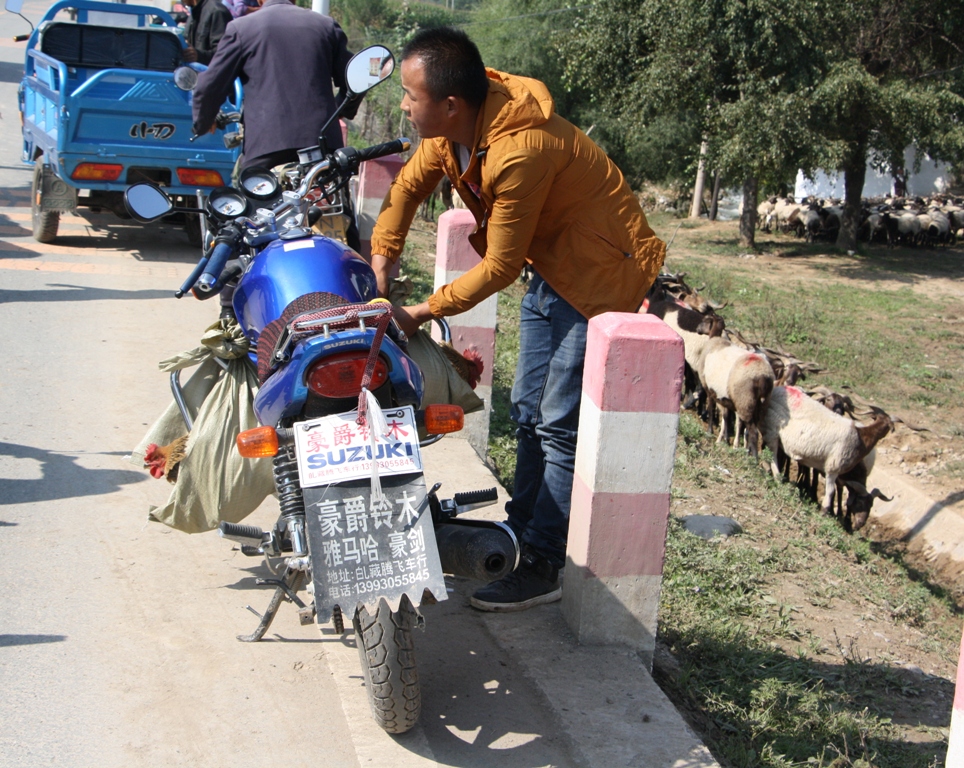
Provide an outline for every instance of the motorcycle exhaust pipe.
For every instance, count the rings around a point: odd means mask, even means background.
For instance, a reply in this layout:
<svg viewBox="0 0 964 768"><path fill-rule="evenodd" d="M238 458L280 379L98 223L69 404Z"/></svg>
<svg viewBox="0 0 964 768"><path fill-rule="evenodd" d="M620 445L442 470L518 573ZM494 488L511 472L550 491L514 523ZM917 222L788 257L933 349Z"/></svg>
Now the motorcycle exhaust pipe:
<svg viewBox="0 0 964 768"><path fill-rule="evenodd" d="M435 530L441 564L444 572L480 581L490 582L503 578L517 567L520 554L519 543L513 531L504 523L473 520L459 520L437 526Z"/></svg>

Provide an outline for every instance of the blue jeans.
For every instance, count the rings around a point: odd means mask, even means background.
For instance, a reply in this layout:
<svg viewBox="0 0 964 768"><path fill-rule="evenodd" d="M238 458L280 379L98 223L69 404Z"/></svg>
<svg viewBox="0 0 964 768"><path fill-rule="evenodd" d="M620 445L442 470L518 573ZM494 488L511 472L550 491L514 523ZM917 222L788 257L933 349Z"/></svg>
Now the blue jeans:
<svg viewBox="0 0 964 768"><path fill-rule="evenodd" d="M588 321L547 284L538 274L534 274L521 304L520 321L520 350L512 394L511 418L517 425L517 459L513 498L506 506L508 523L523 544L527 544L558 567L564 566L567 538Z"/></svg>

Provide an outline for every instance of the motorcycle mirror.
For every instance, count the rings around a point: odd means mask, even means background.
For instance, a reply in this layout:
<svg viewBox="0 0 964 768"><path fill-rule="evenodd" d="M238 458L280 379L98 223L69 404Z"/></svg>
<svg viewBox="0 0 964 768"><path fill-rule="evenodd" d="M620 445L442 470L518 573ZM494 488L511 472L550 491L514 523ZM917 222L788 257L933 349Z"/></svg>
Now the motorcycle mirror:
<svg viewBox="0 0 964 768"><path fill-rule="evenodd" d="M149 183L140 183L132 186L125 190L124 198L127 209L136 220L143 222L150 222L160 218L172 211L174 206L169 197L158 187Z"/></svg>
<svg viewBox="0 0 964 768"><path fill-rule="evenodd" d="M176 87L184 91L192 91L196 86L198 78L198 74L193 68L186 66L181 66L174 70L173 76Z"/></svg>
<svg viewBox="0 0 964 768"><path fill-rule="evenodd" d="M5 5L5 10L15 14L20 15L22 8L23 4L23 0L6 0Z"/></svg>
<svg viewBox="0 0 964 768"><path fill-rule="evenodd" d="M350 91L356 95L363 94L391 76L395 66L395 60L391 51L384 46L376 45L365 49L354 55L346 67L346 83Z"/></svg>

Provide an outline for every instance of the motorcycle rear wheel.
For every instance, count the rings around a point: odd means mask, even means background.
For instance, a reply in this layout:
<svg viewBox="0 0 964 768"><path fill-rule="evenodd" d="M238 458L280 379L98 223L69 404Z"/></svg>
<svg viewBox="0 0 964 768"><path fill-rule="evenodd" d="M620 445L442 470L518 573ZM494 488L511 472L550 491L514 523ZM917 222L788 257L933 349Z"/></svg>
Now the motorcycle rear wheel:
<svg viewBox="0 0 964 768"><path fill-rule="evenodd" d="M355 635L373 719L389 734L402 734L411 729L418 720L421 709L421 694L412 633L416 620L415 611L407 597L403 595L397 612L392 612L384 599L380 600L375 613L371 614L363 606L358 608L353 619Z"/></svg>

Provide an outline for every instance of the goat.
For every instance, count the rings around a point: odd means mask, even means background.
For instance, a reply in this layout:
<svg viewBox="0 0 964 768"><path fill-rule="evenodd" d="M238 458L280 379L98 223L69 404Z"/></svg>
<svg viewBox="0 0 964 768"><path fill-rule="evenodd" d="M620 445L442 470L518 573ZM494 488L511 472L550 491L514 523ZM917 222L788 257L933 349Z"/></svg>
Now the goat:
<svg viewBox="0 0 964 768"><path fill-rule="evenodd" d="M853 469L893 427L893 421L885 414L879 414L871 424L862 426L847 418L833 413L809 397L797 387L774 387L761 427L763 440L774 456L771 467L774 478L779 479L781 474L777 460L781 447L790 459L808 467L821 471L826 475L826 486L821 508L828 514L832 511L836 482L839 477Z"/></svg>

